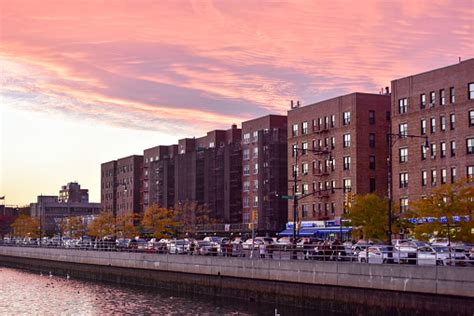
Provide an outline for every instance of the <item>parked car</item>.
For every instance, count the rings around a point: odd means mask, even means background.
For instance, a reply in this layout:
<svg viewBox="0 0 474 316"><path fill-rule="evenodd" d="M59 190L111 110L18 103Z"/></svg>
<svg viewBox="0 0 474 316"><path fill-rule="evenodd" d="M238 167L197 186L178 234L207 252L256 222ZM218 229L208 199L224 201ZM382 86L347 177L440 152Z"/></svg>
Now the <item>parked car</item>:
<svg viewBox="0 0 474 316"><path fill-rule="evenodd" d="M195 243L197 244L196 249L197 254L202 255L217 255L217 248L214 244L209 241L204 240L200 240Z"/></svg>
<svg viewBox="0 0 474 316"><path fill-rule="evenodd" d="M389 257L389 250L388 246L384 245L373 245L364 250L361 250L358 254L358 261L363 263L367 263L380 264L386 263Z"/></svg>
<svg viewBox="0 0 474 316"><path fill-rule="evenodd" d="M186 240L172 240L168 245L168 250L170 254L186 254L189 250L190 243Z"/></svg>

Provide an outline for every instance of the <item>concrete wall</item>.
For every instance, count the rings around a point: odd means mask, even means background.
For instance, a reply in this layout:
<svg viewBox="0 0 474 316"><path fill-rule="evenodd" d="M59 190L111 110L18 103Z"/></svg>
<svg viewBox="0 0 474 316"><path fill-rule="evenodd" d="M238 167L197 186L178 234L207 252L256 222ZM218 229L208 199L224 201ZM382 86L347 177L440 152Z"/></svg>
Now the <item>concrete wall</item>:
<svg viewBox="0 0 474 316"><path fill-rule="evenodd" d="M402 265L378 265L340 262L288 261L236 258L212 257L180 255L168 255L116 252L104 252L75 250L5 247L0 247L0 256L5 256L27 258L83 264L125 268L142 269L172 272L178 272L201 275L232 277L236 278L305 284L319 285L420 293L474 298L474 269L467 267L412 266Z"/></svg>

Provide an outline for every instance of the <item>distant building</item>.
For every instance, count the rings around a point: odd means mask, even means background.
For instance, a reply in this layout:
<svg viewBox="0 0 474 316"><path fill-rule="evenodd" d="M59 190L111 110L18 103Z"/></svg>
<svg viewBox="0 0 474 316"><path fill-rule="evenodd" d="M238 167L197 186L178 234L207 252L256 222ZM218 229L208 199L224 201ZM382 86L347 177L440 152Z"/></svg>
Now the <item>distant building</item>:
<svg viewBox="0 0 474 316"><path fill-rule="evenodd" d="M52 196L42 195L37 197L37 201L30 204L30 216L37 218L40 222L42 235L53 235L59 233L59 225L62 219L69 217L81 216L82 217L88 217L99 214L101 210L101 206L100 203L92 203L87 200L85 201L74 201L71 199L65 199L63 194L63 198L62 202L58 196ZM61 188L60 193L64 192L66 185ZM81 189L78 183L77 186L72 186Z"/></svg>
<svg viewBox="0 0 474 316"><path fill-rule="evenodd" d="M175 205L188 201L207 205L213 218L224 223L240 223L242 210L240 198L241 186L240 178L241 170L241 149L240 145L241 131L234 124L230 130L216 130L208 132L206 136L192 139L188 138L179 140L178 153L175 158Z"/></svg>
<svg viewBox="0 0 474 316"><path fill-rule="evenodd" d="M116 216L128 213L141 213L143 206L143 194L142 186L143 180L142 176L143 166L143 156L135 155L127 157L101 164L101 205L105 211L110 211Z"/></svg>
<svg viewBox="0 0 474 316"><path fill-rule="evenodd" d="M373 192L384 197L387 193L387 159L388 155L387 136L390 126L390 95L356 93L342 96L301 107L295 107L288 112L288 195L299 195L297 220L326 220L338 218L347 210L347 198L352 194L364 194ZM289 200L288 218L293 222L293 200ZM292 182L295 172L297 177L296 189ZM311 150L320 152L315 154Z"/></svg>
<svg viewBox="0 0 474 316"><path fill-rule="evenodd" d="M143 213L155 202L159 207L170 208L174 208L175 198L175 184L174 180L175 174L175 160L178 150L178 145L172 145L168 146L158 146L144 150L143 177Z"/></svg>
<svg viewBox="0 0 474 316"><path fill-rule="evenodd" d="M425 140L421 138L398 138L392 147L393 159L393 180L392 185L394 202L399 205L401 214L408 209L409 203L429 194L434 189L446 183L452 183L464 177L474 177L474 58L456 64L403 78L392 81L392 133L424 136L428 137L429 147L425 147Z"/></svg>
<svg viewBox="0 0 474 316"><path fill-rule="evenodd" d="M90 200L89 199L88 189L81 189L81 185L76 182L71 182L66 185L62 186L62 187L59 193L59 197L58 201L61 203L77 202L82 203L86 203Z"/></svg>
<svg viewBox="0 0 474 316"><path fill-rule="evenodd" d="M245 225L253 221L257 223L256 230L261 233L270 233L279 231L283 228L287 220L287 202L281 198L287 191L287 117L278 115L269 115L259 118L242 122L242 207L242 221Z"/></svg>

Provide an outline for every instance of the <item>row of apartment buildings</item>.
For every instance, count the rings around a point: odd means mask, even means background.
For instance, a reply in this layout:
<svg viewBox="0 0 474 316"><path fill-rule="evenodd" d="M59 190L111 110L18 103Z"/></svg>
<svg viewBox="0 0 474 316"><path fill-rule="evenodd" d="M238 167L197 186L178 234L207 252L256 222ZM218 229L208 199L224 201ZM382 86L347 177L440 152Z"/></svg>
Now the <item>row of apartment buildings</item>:
<svg viewBox="0 0 474 316"><path fill-rule="evenodd" d="M169 208L190 201L207 205L216 219L223 223L243 224L255 221L260 232L275 232L280 230L288 220L293 220L293 202L282 199L284 195L299 196L297 215L299 220L323 220L339 218L346 210L345 196L349 193L356 194L375 193L386 197L388 185L388 155L392 153L392 189L394 201L400 205L400 212L406 210L409 202L429 193L431 189L461 177L474 175L474 58L454 65L392 81L391 89L382 94L354 93L304 106L292 104L287 116L269 115L244 122L241 129L234 125L229 130L215 130L202 137L181 139L176 145L154 147L144 150L143 155L127 157L102 164L101 198L102 208L115 214L127 212L142 212L153 203Z"/></svg>

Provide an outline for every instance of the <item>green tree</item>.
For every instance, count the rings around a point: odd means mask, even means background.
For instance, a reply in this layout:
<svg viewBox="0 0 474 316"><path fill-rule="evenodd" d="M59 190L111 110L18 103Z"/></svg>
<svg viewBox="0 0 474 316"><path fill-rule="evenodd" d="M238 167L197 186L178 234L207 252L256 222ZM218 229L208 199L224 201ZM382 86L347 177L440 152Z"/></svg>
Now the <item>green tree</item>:
<svg viewBox="0 0 474 316"><path fill-rule="evenodd" d="M33 218L28 215L21 214L17 217L15 221L11 225L13 231L13 235L17 237L26 238L24 237L39 238L39 221L35 218Z"/></svg>
<svg viewBox="0 0 474 316"><path fill-rule="evenodd" d="M89 235L93 236L100 239L106 236L114 235L116 227L115 222L115 218L112 213L108 212L102 212L90 223L88 228L89 232Z"/></svg>
<svg viewBox="0 0 474 316"><path fill-rule="evenodd" d="M176 234L177 228L181 225L177 217L177 212L173 210L158 207L158 205L154 203L145 212L143 218L141 222L144 228L152 232L153 237L158 238L167 238L171 236Z"/></svg>
<svg viewBox="0 0 474 316"><path fill-rule="evenodd" d="M387 240L388 232L388 201L374 194L368 194L364 195L356 195L348 213L343 218L350 219L353 229L353 234L366 240L374 239L379 240ZM393 223L392 230L396 230L397 217L393 217Z"/></svg>
<svg viewBox="0 0 474 316"><path fill-rule="evenodd" d="M426 240L432 237L447 237L449 242L454 241L474 242L474 221L473 217L474 203L474 190L473 183L466 179L462 179L454 184L445 184L433 190L430 195L413 202L411 206L416 217L420 218L429 217L433 217L437 219L432 222L424 223L416 225L413 231L415 236L422 240ZM470 216L470 221L467 222L463 220L456 222L453 220L453 216ZM441 217L445 217L445 222L438 221Z"/></svg>

